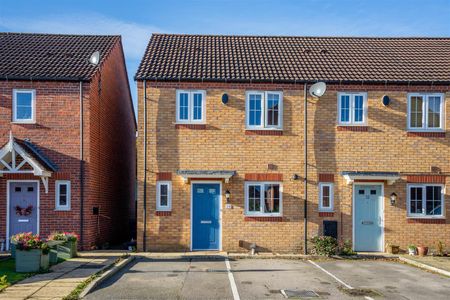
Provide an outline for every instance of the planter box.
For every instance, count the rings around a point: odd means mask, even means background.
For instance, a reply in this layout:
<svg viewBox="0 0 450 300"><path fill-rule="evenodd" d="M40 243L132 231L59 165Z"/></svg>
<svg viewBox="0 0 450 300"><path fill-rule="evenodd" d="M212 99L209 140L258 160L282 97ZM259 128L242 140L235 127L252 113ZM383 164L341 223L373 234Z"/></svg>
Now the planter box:
<svg viewBox="0 0 450 300"><path fill-rule="evenodd" d="M58 245L57 246L57 256L60 258L65 259L69 259L77 256L77 242L65 242L64 244Z"/></svg>
<svg viewBox="0 0 450 300"><path fill-rule="evenodd" d="M57 264L58 260L58 253L56 249L50 249L49 256L49 263L52 265Z"/></svg>
<svg viewBox="0 0 450 300"><path fill-rule="evenodd" d="M49 269L49 254L41 254L40 265L41 270L45 270L45 271Z"/></svg>
<svg viewBox="0 0 450 300"><path fill-rule="evenodd" d="M11 257L14 258L16 257L16 245L11 243L10 242L10 247Z"/></svg>
<svg viewBox="0 0 450 300"><path fill-rule="evenodd" d="M34 249L28 251L16 250L16 259L15 257L16 272L26 273L29 272L37 272L40 270L41 266L41 261L42 251L39 249Z"/></svg>

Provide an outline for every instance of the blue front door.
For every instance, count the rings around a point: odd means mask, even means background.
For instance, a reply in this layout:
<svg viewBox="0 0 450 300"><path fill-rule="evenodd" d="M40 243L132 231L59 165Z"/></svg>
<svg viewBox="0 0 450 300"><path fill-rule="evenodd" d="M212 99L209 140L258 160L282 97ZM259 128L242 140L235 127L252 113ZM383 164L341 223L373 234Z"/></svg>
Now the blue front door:
<svg viewBox="0 0 450 300"><path fill-rule="evenodd" d="M355 237L354 246L355 251L368 251L379 252L383 251L382 205L383 197L381 193L381 185L355 185L354 214Z"/></svg>
<svg viewBox="0 0 450 300"><path fill-rule="evenodd" d="M220 250L220 190L220 184L200 183L192 184L193 207L192 212L193 212L192 221L192 250Z"/></svg>

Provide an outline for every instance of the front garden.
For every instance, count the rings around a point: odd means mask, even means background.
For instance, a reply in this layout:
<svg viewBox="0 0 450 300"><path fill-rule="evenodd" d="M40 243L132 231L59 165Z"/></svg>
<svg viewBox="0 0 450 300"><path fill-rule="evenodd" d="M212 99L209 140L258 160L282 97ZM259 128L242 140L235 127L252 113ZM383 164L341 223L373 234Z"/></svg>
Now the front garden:
<svg viewBox="0 0 450 300"><path fill-rule="evenodd" d="M7 258L0 261L0 291L13 284L37 273L44 272L48 272L50 266L71 258L77 256L77 245L78 237L73 233L53 233L46 239L42 239L39 235L35 235L30 232L28 233L20 233L11 237L11 258Z"/></svg>

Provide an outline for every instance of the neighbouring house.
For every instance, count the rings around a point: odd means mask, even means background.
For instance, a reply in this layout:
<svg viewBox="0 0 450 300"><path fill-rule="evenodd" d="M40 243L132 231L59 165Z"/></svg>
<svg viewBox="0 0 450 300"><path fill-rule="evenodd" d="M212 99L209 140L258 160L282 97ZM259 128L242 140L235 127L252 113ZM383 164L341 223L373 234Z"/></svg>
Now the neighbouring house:
<svg viewBox="0 0 450 300"><path fill-rule="evenodd" d="M304 251L304 203L305 199L304 164L304 92L315 82L324 81L328 88L321 98L309 97L307 104L308 152L307 239L323 234L337 237L340 242L350 240L357 251L384 251L386 244L397 245L404 249L410 244L433 247L439 240L450 246L450 207L448 191L450 184L450 100L450 38L383 38L236 36L153 34L135 78L138 88L138 248L145 251L201 250L246 251L255 246L258 251L295 252Z"/></svg>
<svg viewBox="0 0 450 300"><path fill-rule="evenodd" d="M100 36L12 33L0 33L0 196L0 238L8 241L10 236L19 232L33 232L45 237L54 231L68 231L77 233L80 238L79 247L85 249L123 241L130 238L130 220L133 216L135 187L135 140L136 124L120 36Z"/></svg>

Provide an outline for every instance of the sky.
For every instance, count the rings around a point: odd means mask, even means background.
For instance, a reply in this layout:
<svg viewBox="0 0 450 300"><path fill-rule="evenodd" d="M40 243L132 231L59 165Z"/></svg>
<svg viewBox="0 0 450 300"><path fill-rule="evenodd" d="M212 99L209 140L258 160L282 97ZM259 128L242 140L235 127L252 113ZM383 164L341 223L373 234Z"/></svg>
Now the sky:
<svg viewBox="0 0 450 300"><path fill-rule="evenodd" d="M150 37L152 33L228 34L235 35L284 35L329 36L417 36L450 37L450 0L270 0L91 0L0 0L0 31L17 32L88 34L118 34L122 35L131 91L136 105L136 86L133 79Z"/></svg>

